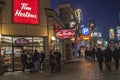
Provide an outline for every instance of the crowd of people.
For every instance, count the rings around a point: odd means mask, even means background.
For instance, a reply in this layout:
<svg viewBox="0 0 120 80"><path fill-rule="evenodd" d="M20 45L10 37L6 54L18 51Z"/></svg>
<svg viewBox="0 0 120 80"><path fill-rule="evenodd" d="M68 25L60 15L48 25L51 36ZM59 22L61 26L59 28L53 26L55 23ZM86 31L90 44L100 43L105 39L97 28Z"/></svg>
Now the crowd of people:
<svg viewBox="0 0 120 80"><path fill-rule="evenodd" d="M108 47L105 49L100 48L94 49L89 50L91 51L86 50L85 54L86 54L86 59L87 57L87 56L91 56L91 59L93 59L97 58L98 63L100 71L103 71L103 63L105 63L106 69L108 69L110 72L111 68L112 64L111 66L112 62L113 59L115 64L115 69L118 70L119 69L119 65L120 53L120 47L116 46L117 47ZM89 55L87 55L88 54L89 52ZM91 53L93 54L90 54Z"/></svg>
<svg viewBox="0 0 120 80"><path fill-rule="evenodd" d="M35 71L33 72L39 72L39 70L44 70L45 66L44 68L45 54L42 50L40 53L36 50L35 49L34 53L30 51L24 51L24 49L21 55L22 71L24 72L26 68L29 72ZM33 54L32 55L32 53L33 53Z"/></svg>
<svg viewBox="0 0 120 80"><path fill-rule="evenodd" d="M34 72L32 71L36 72L40 72L38 71L42 70L42 72L45 68L45 58L46 56L44 52L43 51L39 52L36 50L35 49L34 53L29 51L23 51L21 55L22 70L24 72L26 70L30 71L28 72ZM53 50L50 51L49 58L51 70L51 73L60 72L61 72L61 54L58 50L57 48L55 51Z"/></svg>
<svg viewBox="0 0 120 80"><path fill-rule="evenodd" d="M88 61L88 59L91 60L95 60L97 59L100 71L103 71L103 64L104 62L106 67L110 72L111 68L111 63L113 59L114 61L116 70L120 69L119 68L120 51L120 48L116 46L117 47L107 47L106 49L98 48L92 48L88 50L87 48L85 52L85 57ZM44 70L45 68L45 57L46 57L44 52L43 51L39 52L36 50L35 49L34 53L29 51L27 52L28 51L23 51L21 55L22 70L24 73L25 69L26 69L30 71L30 72L34 71L35 72L39 72L39 70ZM54 50L56 51L52 50L49 53L49 57L50 65L51 73L61 72L61 53L57 50L59 49Z"/></svg>

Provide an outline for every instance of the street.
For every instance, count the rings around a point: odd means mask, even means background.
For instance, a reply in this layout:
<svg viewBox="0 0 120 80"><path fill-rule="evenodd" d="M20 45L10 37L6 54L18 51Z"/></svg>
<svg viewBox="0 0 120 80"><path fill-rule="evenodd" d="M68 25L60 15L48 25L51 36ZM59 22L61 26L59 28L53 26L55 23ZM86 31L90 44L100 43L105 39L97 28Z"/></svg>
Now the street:
<svg viewBox="0 0 120 80"><path fill-rule="evenodd" d="M69 63L66 64L62 66L62 71L60 73L56 73L54 74L50 73L50 70L46 70L43 72L34 73L30 73L18 71L12 72L8 72L0 76L0 80L120 80L120 71L116 71L113 62L112 63L112 70L110 71L106 70L105 65L102 66L104 66L103 68L103 72L100 72L96 61L87 61L83 58L81 59L80 59L76 61Z"/></svg>

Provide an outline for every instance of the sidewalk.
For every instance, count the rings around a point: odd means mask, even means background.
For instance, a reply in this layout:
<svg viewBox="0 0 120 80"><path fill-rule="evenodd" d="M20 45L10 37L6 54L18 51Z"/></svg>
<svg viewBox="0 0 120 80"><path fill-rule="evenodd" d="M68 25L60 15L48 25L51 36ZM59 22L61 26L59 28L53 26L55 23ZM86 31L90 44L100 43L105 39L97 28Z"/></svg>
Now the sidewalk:
<svg viewBox="0 0 120 80"><path fill-rule="evenodd" d="M106 70L105 65L102 66L104 66L103 71L104 72L100 72L98 66L97 62L95 61L87 61L84 59L79 59L81 60L71 62L71 63L66 64L63 66L62 67L62 72L54 74L52 74L51 75L50 70L47 70L43 72L34 73L30 73L18 71L5 73L5 74L0 76L0 80L120 80L120 69L119 71L115 71L115 68L113 63L112 66L112 70L110 71Z"/></svg>

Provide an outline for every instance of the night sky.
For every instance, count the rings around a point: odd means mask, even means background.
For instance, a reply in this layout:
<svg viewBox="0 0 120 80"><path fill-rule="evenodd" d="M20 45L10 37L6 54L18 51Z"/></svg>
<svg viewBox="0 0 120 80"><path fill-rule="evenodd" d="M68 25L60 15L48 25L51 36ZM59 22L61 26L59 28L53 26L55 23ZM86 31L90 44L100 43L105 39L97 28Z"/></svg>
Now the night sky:
<svg viewBox="0 0 120 80"><path fill-rule="evenodd" d="M57 11L57 4L55 3L58 3L70 1L71 7L74 9L81 9L82 11L83 19L83 23L81 24L84 24L87 28L89 25L89 19L94 20L98 29L98 31L100 31L101 32L104 39L108 38L109 37L109 33L108 33L110 28L114 28L114 29L116 33L116 25L117 27L120 23L119 19L120 5L120 0L51 0L51 7L52 9L56 9Z"/></svg>

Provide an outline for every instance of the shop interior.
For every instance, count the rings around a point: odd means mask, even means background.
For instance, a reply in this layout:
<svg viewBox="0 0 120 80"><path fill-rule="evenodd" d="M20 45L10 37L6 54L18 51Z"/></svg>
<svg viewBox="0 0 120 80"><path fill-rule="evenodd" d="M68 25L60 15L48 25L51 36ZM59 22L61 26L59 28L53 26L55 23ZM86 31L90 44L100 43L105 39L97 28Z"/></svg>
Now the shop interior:
<svg viewBox="0 0 120 80"><path fill-rule="evenodd" d="M42 37L16 37L2 36L1 41L1 53L4 57L4 68L5 70L3 71L10 71L21 70L22 68L20 57L22 52L22 50L27 51L31 51L29 52L33 53L35 49L39 52L42 51L44 51L44 38Z"/></svg>

